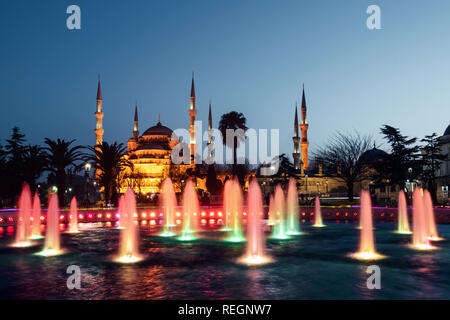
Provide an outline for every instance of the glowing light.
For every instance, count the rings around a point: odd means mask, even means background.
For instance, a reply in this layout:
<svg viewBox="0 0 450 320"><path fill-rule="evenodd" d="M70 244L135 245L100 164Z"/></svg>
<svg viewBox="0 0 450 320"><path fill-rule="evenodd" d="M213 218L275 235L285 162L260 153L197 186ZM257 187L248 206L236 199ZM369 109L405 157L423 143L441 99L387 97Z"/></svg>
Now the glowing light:
<svg viewBox="0 0 450 320"><path fill-rule="evenodd" d="M153 211L150 215L151 217L155 217L155 213Z"/></svg>
<svg viewBox="0 0 450 320"><path fill-rule="evenodd" d="M100 214L97 214L97 218L100 218L98 219L102 218L102 214L98 213Z"/></svg>
<svg viewBox="0 0 450 320"><path fill-rule="evenodd" d="M33 245L33 243L29 242L17 242L19 243L15 243L10 246L17 248L22 248L29 247Z"/></svg>
<svg viewBox="0 0 450 320"><path fill-rule="evenodd" d="M202 212L201 215L202 217L206 216L206 212Z"/></svg>
<svg viewBox="0 0 450 320"><path fill-rule="evenodd" d="M238 262L249 265L260 265L272 262L272 259L268 258L270 257L262 256L244 256L244 257L238 260Z"/></svg>
<svg viewBox="0 0 450 320"><path fill-rule="evenodd" d="M429 244L413 244L409 246L411 247L411 248L416 250L425 251L429 251L437 249L436 247Z"/></svg>
<svg viewBox="0 0 450 320"><path fill-rule="evenodd" d="M109 219L111 218L111 214L109 212L107 215L106 213L106 218Z"/></svg>
<svg viewBox="0 0 450 320"><path fill-rule="evenodd" d="M218 212L218 216L221 217L222 217L222 212Z"/></svg>
<svg viewBox="0 0 450 320"><path fill-rule="evenodd" d="M64 253L62 250L50 249L46 249L42 251L35 254L35 255L47 257L55 256L60 255Z"/></svg>
<svg viewBox="0 0 450 320"><path fill-rule="evenodd" d="M350 257L351 257L358 260L377 260L385 258L386 257L375 252L356 252L358 253L351 254Z"/></svg>
<svg viewBox="0 0 450 320"><path fill-rule="evenodd" d="M171 231L164 231L160 234L159 235L159 236L164 237L172 237L176 235L176 233Z"/></svg>
<svg viewBox="0 0 450 320"><path fill-rule="evenodd" d="M210 212L210 217L213 217L214 216L214 212Z"/></svg>
<svg viewBox="0 0 450 320"><path fill-rule="evenodd" d="M128 255L126 256L122 256L115 259L114 260L115 262L127 264L131 263L135 263L141 261L142 259L141 257L137 256Z"/></svg>
<svg viewBox="0 0 450 320"><path fill-rule="evenodd" d="M184 234L177 238L180 241L191 241L196 240L196 237L191 234Z"/></svg>

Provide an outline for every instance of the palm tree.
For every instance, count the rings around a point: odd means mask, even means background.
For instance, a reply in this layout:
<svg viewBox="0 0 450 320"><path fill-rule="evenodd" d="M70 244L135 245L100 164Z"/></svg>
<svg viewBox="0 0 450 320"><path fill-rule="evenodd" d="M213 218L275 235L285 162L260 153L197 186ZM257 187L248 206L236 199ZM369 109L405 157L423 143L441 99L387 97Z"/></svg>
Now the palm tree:
<svg viewBox="0 0 450 320"><path fill-rule="evenodd" d="M122 170L127 167L132 167L132 165L124 156L126 152L126 148L121 142L120 144L116 142L109 144L104 141L101 145L91 146L87 147L94 153L89 155L88 159L95 163L97 171L99 183L104 189L105 200L106 204L109 200L116 201L118 182L119 176Z"/></svg>
<svg viewBox="0 0 450 320"><path fill-rule="evenodd" d="M27 148L23 156L24 166L23 172L25 180L30 184L31 190L34 190L36 186L36 181L41 175L46 165L46 155L42 147L35 145L31 145L27 147Z"/></svg>
<svg viewBox="0 0 450 320"><path fill-rule="evenodd" d="M237 148L239 147L240 143L245 141L245 135L239 135L235 134L233 141L227 141L226 135L227 129L237 130L240 129L245 132L248 128L246 126L246 119L243 114L233 111L232 112L222 115L221 119L219 123L219 129L222 134L223 143L229 147L233 149L233 175L235 175L237 171L236 172L237 158Z"/></svg>
<svg viewBox="0 0 450 320"><path fill-rule="evenodd" d="M65 205L65 200L64 196L65 192L66 176L67 174L66 169L69 167L74 166L77 171L81 166L77 162L84 160L84 154L78 150L85 148L79 145L72 147L71 146L76 140L67 141L63 139L52 140L48 138L45 138L45 144L48 146L44 148L45 152L46 162L45 170L49 171L55 175L58 192L59 203L63 206Z"/></svg>

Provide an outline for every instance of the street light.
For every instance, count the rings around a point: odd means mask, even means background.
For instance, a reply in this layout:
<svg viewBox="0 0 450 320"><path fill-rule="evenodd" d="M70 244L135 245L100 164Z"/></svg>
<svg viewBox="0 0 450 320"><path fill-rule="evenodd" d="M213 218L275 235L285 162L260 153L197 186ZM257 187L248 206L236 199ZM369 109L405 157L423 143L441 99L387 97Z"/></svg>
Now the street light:
<svg viewBox="0 0 450 320"><path fill-rule="evenodd" d="M89 204L89 175L91 168L91 164L88 162L86 162L85 167L86 186L85 188L86 190L86 204Z"/></svg>

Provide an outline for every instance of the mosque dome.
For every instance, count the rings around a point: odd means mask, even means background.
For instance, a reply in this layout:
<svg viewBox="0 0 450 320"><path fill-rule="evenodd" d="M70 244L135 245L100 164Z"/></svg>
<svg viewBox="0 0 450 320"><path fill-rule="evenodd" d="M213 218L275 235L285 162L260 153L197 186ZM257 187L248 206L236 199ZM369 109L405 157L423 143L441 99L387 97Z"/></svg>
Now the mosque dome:
<svg viewBox="0 0 450 320"><path fill-rule="evenodd" d="M359 160L362 164L369 165L374 163L382 159L387 153L384 151L380 149L378 149L374 146L375 147L365 152L360 156Z"/></svg>
<svg viewBox="0 0 450 320"><path fill-rule="evenodd" d="M173 132L170 128L167 127L162 125L161 122L158 122L157 125L154 126L149 128L144 132L142 136L164 136L171 137Z"/></svg>

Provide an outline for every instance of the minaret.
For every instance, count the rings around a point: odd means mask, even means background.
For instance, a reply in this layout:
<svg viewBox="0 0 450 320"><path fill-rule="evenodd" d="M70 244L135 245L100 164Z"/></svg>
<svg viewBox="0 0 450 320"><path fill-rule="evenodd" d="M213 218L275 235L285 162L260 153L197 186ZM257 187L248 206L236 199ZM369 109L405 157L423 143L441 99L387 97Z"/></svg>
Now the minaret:
<svg viewBox="0 0 450 320"><path fill-rule="evenodd" d="M135 113L134 118L134 122L133 137L137 140L139 136L138 123L138 111L137 102L136 100Z"/></svg>
<svg viewBox="0 0 450 320"><path fill-rule="evenodd" d="M294 150L292 155L293 155L295 171L300 169L300 155L299 144L300 140L299 133L299 128L298 117L297 108L297 104L296 102L295 109L294 129L294 136L292 137L294 146Z"/></svg>
<svg viewBox="0 0 450 320"><path fill-rule="evenodd" d="M96 127L95 131L96 139L96 145L98 145L102 144L103 140L103 135L104 131L102 127L102 121L104 114L102 111L102 97L100 79L100 75L98 78L97 103L96 110L95 114L96 120Z"/></svg>
<svg viewBox="0 0 450 320"><path fill-rule="evenodd" d="M306 118L306 103L304 85L303 86L302 100L301 111L301 122L300 126L301 132L301 144L300 142L301 150L301 155L303 170L307 170L308 168L308 150L309 144L307 136L308 126L308 124Z"/></svg>
<svg viewBox="0 0 450 320"><path fill-rule="evenodd" d="M213 157L212 150L212 120L211 103L211 99L209 102L209 107L208 126L208 146L207 144L208 150L208 155L211 159Z"/></svg>
<svg viewBox="0 0 450 320"><path fill-rule="evenodd" d="M196 149L195 132L195 120L197 112L196 108L195 107L195 102L196 98L195 96L194 77L194 73L192 73L191 95L190 100L190 110L189 108L190 124L189 128L190 136L190 146L191 164L195 163L194 162L195 153Z"/></svg>

